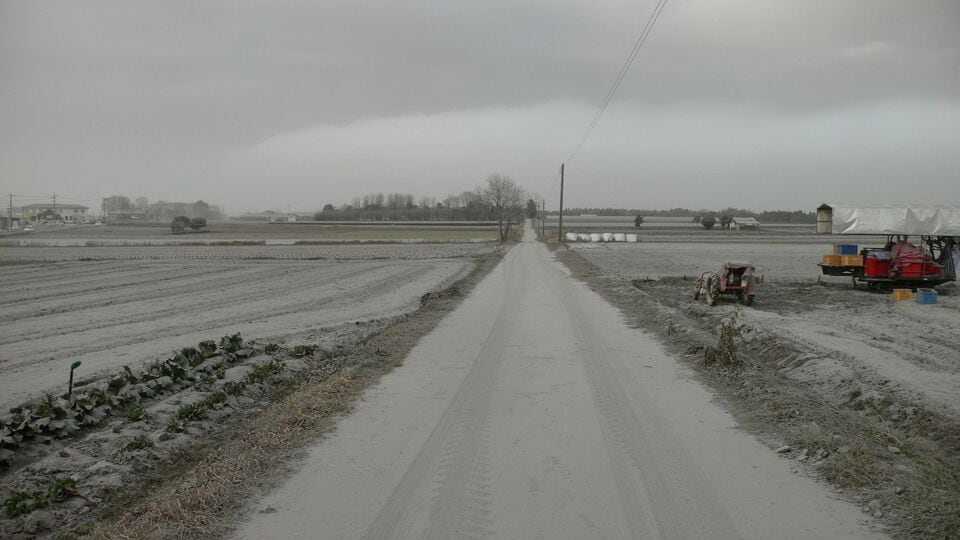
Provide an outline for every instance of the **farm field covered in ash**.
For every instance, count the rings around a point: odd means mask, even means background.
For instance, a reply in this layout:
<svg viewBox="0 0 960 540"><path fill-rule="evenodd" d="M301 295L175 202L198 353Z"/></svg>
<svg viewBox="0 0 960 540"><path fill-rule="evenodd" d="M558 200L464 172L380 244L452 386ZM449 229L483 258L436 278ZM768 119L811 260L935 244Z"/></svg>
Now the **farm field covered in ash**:
<svg viewBox="0 0 960 540"><path fill-rule="evenodd" d="M416 308L420 297L465 275L473 265L473 257L495 249L491 244L449 244L443 245L325 246L125 247L109 248L4 248L0 259L53 260L57 262L0 265L0 279L5 284L0 294L0 369L5 374L0 383L0 405L5 409L65 385L66 367L75 359L84 362L78 376L91 377L129 364L134 369L175 349L240 331L245 339L335 343L340 333L356 333Z"/></svg>

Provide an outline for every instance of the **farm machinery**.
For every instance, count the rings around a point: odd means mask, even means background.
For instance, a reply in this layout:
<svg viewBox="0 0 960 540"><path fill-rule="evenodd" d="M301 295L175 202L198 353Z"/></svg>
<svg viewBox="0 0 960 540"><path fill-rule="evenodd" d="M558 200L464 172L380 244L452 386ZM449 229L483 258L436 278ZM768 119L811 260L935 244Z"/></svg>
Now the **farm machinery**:
<svg viewBox="0 0 960 540"><path fill-rule="evenodd" d="M699 299L701 295L705 296L708 304L712 306L716 305L723 294L735 295L741 303L748 306L752 304L756 293L754 273L754 266L748 262L727 261L721 265L719 272L705 272L700 275L695 284L694 299Z"/></svg>
<svg viewBox="0 0 960 540"><path fill-rule="evenodd" d="M825 233L885 237L883 247L868 247L855 244L836 244L833 254L824 255L823 262L819 264L824 275L851 277L854 286L862 282L874 290L890 290L896 287L916 289L933 287L956 280L957 267L960 262L960 208L919 206L901 207L852 207L823 205L818 210L818 232Z"/></svg>

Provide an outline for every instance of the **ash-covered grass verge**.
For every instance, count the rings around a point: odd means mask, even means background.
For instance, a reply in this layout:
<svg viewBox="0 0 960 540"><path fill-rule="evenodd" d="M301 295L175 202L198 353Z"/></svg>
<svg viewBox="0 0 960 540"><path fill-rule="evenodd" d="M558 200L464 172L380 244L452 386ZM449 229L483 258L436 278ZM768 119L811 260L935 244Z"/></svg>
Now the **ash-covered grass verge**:
<svg viewBox="0 0 960 540"><path fill-rule="evenodd" d="M723 310L684 300L692 295L692 279L631 280L605 274L574 251L548 241L557 257L573 274L620 309L630 323L653 333L719 394L742 426L792 462L794 469L816 475L831 484L838 493L862 506L863 510L897 538L960 538L960 422L862 377L846 382L845 386L824 388L815 381L804 381L789 377L792 369L815 356L798 344L744 324L739 316L741 308Z"/></svg>
<svg viewBox="0 0 960 540"><path fill-rule="evenodd" d="M103 495L105 500L89 519L76 521L60 531L65 538L210 538L223 536L251 498L262 488L281 479L287 472L287 464L301 455L303 448L334 428L337 417L347 413L365 389L401 363L420 338L428 332L501 260L503 253L499 250L476 258L476 264L468 275L443 290L424 295L417 310L372 333L356 344L324 354L315 350L304 356L304 366L296 375L268 388L270 399L255 404L253 413L238 415L221 423L215 432L149 461L135 483L126 482ZM188 405L177 409L174 419L192 421L203 416ZM142 439L132 438L125 444L144 447L135 451L149 453L155 450Z"/></svg>

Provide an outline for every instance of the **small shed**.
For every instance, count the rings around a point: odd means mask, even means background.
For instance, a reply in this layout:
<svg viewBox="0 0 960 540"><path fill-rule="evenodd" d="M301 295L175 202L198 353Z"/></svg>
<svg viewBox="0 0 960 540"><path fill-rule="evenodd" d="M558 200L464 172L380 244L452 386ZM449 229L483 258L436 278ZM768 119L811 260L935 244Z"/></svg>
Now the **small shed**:
<svg viewBox="0 0 960 540"><path fill-rule="evenodd" d="M755 218L751 217L733 217L732 220L731 225L733 229L741 230L748 229L757 230L760 224Z"/></svg>
<svg viewBox="0 0 960 540"><path fill-rule="evenodd" d="M832 207L824 202L823 204L817 208L816 216L817 214L817 234L832 234Z"/></svg>

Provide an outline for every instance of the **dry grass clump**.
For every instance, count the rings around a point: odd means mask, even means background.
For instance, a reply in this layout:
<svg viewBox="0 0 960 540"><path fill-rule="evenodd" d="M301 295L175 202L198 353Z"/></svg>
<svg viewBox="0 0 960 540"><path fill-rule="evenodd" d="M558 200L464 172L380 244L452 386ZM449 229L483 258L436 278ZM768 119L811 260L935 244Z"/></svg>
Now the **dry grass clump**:
<svg viewBox="0 0 960 540"><path fill-rule="evenodd" d="M916 487L914 500L927 500L927 504L920 505L912 504L905 506L902 511L909 513L910 518L905 527L898 527L898 535L915 538L960 538L960 497L955 490L948 490L922 485Z"/></svg>
<svg viewBox="0 0 960 540"><path fill-rule="evenodd" d="M885 477L884 471L880 466L875 456L870 453L858 442L850 446L839 449L835 457L823 464L822 469L825 478L835 485L842 487L861 487L874 486L880 483Z"/></svg>
<svg viewBox="0 0 960 540"><path fill-rule="evenodd" d="M788 437L788 441L797 448L818 449L829 449L832 443L831 439L820 426L815 422L807 422L790 430Z"/></svg>
<svg viewBox="0 0 960 540"><path fill-rule="evenodd" d="M731 325L722 325L720 331L720 335L716 346L708 346L703 349L703 362L704 366L710 366L715 364L723 368L732 368L739 367L740 363L737 356L737 350L735 340L738 331Z"/></svg>

